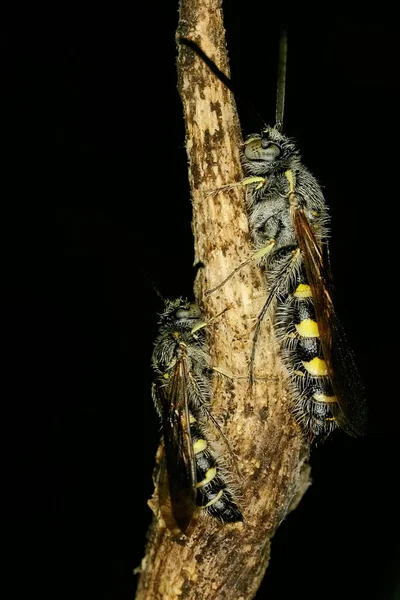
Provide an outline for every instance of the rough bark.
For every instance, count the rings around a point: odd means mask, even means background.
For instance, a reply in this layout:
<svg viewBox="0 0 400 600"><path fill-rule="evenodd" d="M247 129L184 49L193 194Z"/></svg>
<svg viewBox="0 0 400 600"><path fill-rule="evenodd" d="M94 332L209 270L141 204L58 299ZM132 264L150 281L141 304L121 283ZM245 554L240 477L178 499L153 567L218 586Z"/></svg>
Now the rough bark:
<svg viewBox="0 0 400 600"><path fill-rule="evenodd" d="M255 364L256 382L250 394L248 380L253 327L266 297L265 284L255 263L248 264L214 294L207 295L206 290L215 286L251 255L252 249L245 207L245 195L242 187L209 195L223 185L240 181L243 176L240 163L241 134L233 97L195 53L185 46L178 46L178 87L183 103L187 134L186 142L193 207L193 229L196 261L205 265L199 271L195 286L196 298L208 317L216 316L228 306L228 310L210 324L208 331L213 363L221 371L232 377L214 377L213 413L223 425L223 429L237 458L241 476L238 483L241 494L240 505L244 515L244 522L226 526L209 517L202 517L190 538L183 542L174 539L158 517L156 498L149 502L155 514L149 534L145 557L142 562L136 600L161 599L249 599L255 596L269 561L271 540L277 527L308 486L307 469L300 475L307 454L300 432L289 411L286 373L280 359L269 318L264 319ZM178 35L194 40L224 73L229 73L222 16L221 0L181 0Z"/></svg>

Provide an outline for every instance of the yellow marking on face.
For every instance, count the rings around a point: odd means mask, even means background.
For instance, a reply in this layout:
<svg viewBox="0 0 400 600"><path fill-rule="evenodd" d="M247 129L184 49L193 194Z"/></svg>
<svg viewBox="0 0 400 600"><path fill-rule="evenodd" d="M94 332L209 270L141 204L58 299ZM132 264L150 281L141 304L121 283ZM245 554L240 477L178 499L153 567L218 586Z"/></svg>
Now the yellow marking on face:
<svg viewBox="0 0 400 600"><path fill-rule="evenodd" d="M198 439L193 445L193 451L195 455L206 450L206 449L208 445L206 440L202 439Z"/></svg>
<svg viewBox="0 0 400 600"><path fill-rule="evenodd" d="M297 287L293 295L294 297L301 298L305 298L312 297L311 287L307 284L300 283Z"/></svg>
<svg viewBox="0 0 400 600"><path fill-rule="evenodd" d="M204 479L196 484L197 489L198 488L203 487L213 480L212 479L216 476L217 472L217 468L215 467L211 467L206 473L206 475Z"/></svg>
<svg viewBox="0 0 400 600"><path fill-rule="evenodd" d="M302 364L309 374L316 377L328 375L326 361L317 357L316 357L311 360L307 362L302 361Z"/></svg>
<svg viewBox="0 0 400 600"><path fill-rule="evenodd" d="M164 379L169 379L169 373L164 373L163 376Z"/></svg>
<svg viewBox="0 0 400 600"><path fill-rule="evenodd" d="M197 422L194 416L190 413L189 416L189 423L192 424Z"/></svg>
<svg viewBox="0 0 400 600"><path fill-rule="evenodd" d="M267 255L272 249L275 245L275 243L276 243L274 239L270 239L267 245L258 250L254 253L254 259L258 260L259 259Z"/></svg>
<svg viewBox="0 0 400 600"><path fill-rule="evenodd" d="M319 337L319 333L318 326L317 322L311 319L303 319L299 324L295 324L296 330L301 337L312 338Z"/></svg>
<svg viewBox="0 0 400 600"><path fill-rule="evenodd" d="M314 394L313 394L312 398L318 402L325 403L336 403L336 396L332 395L333 396L329 396L321 393L316 393Z"/></svg>
<svg viewBox="0 0 400 600"><path fill-rule="evenodd" d="M211 506L217 502L219 501L223 494L223 489L221 489L215 497L202 507L205 508Z"/></svg>

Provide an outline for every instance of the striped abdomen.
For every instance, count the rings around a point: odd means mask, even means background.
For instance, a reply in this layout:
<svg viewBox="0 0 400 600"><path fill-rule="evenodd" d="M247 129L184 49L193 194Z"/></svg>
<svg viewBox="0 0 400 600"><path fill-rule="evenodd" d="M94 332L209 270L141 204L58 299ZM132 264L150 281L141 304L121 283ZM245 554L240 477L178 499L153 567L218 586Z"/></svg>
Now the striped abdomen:
<svg viewBox="0 0 400 600"><path fill-rule="evenodd" d="M322 349L311 290L308 284L304 269L299 269L295 280L290 287L287 295L279 297L276 311L275 324L277 335L281 344L283 359L289 371L293 390L293 413L310 441L316 438L325 438L337 427L332 410L336 404L336 401Z"/></svg>
<svg viewBox="0 0 400 600"><path fill-rule="evenodd" d="M204 429L194 417L190 414L190 428L196 465L197 479L197 492L196 501L197 505L203 508L212 516L218 518L223 522L232 522L241 521L243 517L237 505L234 500L226 480L226 474L218 463L206 437Z"/></svg>

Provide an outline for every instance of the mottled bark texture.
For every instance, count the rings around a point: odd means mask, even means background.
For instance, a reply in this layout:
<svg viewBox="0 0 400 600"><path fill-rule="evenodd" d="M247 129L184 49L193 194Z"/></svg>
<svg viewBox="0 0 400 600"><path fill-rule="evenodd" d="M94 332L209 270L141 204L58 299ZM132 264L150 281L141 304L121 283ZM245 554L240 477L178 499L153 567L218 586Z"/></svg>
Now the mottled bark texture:
<svg viewBox="0 0 400 600"><path fill-rule="evenodd" d="M159 518L156 499L149 502L155 514L149 534L145 557L142 563L136 599L222 599L247 600L255 596L269 561L271 539L276 529L308 486L307 470L300 477L306 453L299 430L289 412L285 372L281 362L269 319L264 319L255 365L256 382L251 394L248 385L249 363L254 323L266 298L265 285L256 264L250 263L212 295L206 295L206 290L215 286L251 255L252 249L245 207L245 195L242 187L209 195L223 185L240 181L243 176L240 163L241 134L233 97L192 49L178 44L178 87L183 103L187 134L186 143L193 208L193 228L196 262L202 263L195 286L196 298L208 317L215 316L229 306L228 310L210 324L208 331L213 363L220 371L231 374L231 379L218 375L214 379L213 413L220 423L237 457L241 477L238 481L244 522L225 526L211 517L202 517L190 538L184 542L174 540ZM178 35L195 41L223 72L229 74L220 0L181 0Z"/></svg>

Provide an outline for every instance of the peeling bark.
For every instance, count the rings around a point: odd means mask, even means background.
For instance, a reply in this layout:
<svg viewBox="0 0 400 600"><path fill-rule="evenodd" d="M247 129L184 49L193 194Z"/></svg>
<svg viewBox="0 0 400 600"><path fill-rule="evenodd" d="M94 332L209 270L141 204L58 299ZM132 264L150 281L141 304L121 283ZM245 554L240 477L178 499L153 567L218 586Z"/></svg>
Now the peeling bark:
<svg viewBox="0 0 400 600"><path fill-rule="evenodd" d="M309 484L309 473L305 464L307 453L300 431L289 411L286 373L280 359L270 320L265 317L257 350L255 369L256 381L251 394L248 385L249 365L254 323L266 298L265 284L256 265L250 262L213 295L206 295L206 290L217 285L251 255L252 249L245 206L245 193L241 187L210 195L213 190L242 179L240 160L241 134L233 97L197 55L186 46L178 46L178 86L183 104L187 135L186 142L193 207L193 228L196 262L202 263L195 285L195 296L208 318L217 315L228 306L228 310L209 324L208 333L213 363L221 372L230 374L231 378L214 376L213 414L223 425L223 429L237 458L241 477L238 483L241 494L240 505L244 515L243 523L223 525L216 520L203 515L190 538L183 542L173 538L159 517L156 498L149 503L155 514L149 534L145 557L142 562L136 600L161 599L249 599L254 597L264 575L270 557L270 543L275 531L290 509L296 506ZM223 72L229 75L222 15L221 0L181 0L178 35L195 41Z"/></svg>

